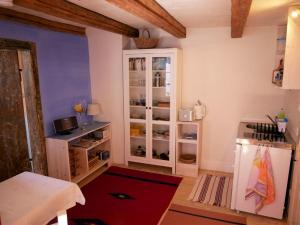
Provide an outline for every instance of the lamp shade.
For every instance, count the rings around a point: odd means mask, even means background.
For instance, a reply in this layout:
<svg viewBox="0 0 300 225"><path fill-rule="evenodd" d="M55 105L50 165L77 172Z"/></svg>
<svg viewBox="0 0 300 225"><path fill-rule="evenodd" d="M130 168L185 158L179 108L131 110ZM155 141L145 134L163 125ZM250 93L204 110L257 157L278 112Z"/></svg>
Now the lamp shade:
<svg viewBox="0 0 300 225"><path fill-rule="evenodd" d="M87 112L87 116L88 115L94 116L99 114L100 112L100 105L96 103L92 103L94 104L88 104Z"/></svg>

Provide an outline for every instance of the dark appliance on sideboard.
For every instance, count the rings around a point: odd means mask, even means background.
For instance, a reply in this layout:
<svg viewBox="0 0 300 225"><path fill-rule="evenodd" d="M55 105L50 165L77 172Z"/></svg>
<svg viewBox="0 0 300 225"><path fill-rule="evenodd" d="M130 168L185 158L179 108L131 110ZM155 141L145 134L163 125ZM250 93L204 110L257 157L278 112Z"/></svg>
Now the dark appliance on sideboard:
<svg viewBox="0 0 300 225"><path fill-rule="evenodd" d="M72 133L71 131L78 128L78 124L76 116L72 116L70 117L57 119L53 121L53 123L55 131L56 134L65 135L71 134Z"/></svg>

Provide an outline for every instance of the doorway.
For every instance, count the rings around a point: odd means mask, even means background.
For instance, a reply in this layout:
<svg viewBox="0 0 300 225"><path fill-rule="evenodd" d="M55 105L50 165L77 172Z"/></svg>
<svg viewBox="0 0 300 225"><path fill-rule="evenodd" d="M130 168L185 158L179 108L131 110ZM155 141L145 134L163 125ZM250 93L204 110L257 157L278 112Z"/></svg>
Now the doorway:
<svg viewBox="0 0 300 225"><path fill-rule="evenodd" d="M4 39L0 39L0 131L0 181L4 180L24 171L32 171L36 173L47 175L47 167L44 132L41 104L35 45L34 43Z"/></svg>

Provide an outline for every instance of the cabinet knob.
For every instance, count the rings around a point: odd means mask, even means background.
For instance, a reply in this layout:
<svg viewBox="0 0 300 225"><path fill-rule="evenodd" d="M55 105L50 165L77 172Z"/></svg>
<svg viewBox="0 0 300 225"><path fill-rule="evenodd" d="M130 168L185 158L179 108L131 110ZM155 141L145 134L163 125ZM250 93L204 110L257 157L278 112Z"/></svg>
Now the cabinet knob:
<svg viewBox="0 0 300 225"><path fill-rule="evenodd" d="M149 107L150 110L153 108Z"/></svg>
<svg viewBox="0 0 300 225"><path fill-rule="evenodd" d="M148 109L148 107L145 108Z"/></svg>

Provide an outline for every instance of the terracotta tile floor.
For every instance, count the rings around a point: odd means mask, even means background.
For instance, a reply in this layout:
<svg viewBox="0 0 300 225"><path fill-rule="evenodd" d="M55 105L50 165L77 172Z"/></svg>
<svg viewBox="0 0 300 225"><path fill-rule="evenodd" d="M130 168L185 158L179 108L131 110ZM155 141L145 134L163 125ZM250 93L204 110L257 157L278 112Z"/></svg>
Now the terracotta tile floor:
<svg viewBox="0 0 300 225"><path fill-rule="evenodd" d="M199 208L213 211L218 212L231 214L235 215L238 212L225 208L205 205L203 204L194 202L187 200L189 195L191 192L197 178L187 177L183 177L183 179L173 198L171 203L174 203L191 207L195 208ZM265 217L247 213L242 213L241 211L240 215L243 215L247 216L247 225L287 225L286 220L281 220L273 219ZM171 174L171 169L166 168L162 167L156 167L140 164L133 163L129 165L130 168L139 169L146 171L162 173L167 174ZM233 175L228 173L209 171L211 173L219 175ZM201 169L200 173L208 172Z"/></svg>
<svg viewBox="0 0 300 225"><path fill-rule="evenodd" d="M226 208L211 206L189 201L187 199L195 183L196 179L197 178L185 177L184 177L175 195L172 200L172 203L174 203L191 207L195 208L199 208L213 211L218 212L232 214L237 214L237 212ZM247 216L247 225L283 225L287 224L286 220L281 221L281 220L266 218L268 217L259 216L251 214L245 213L240 213L240 215L244 215Z"/></svg>
<svg viewBox="0 0 300 225"><path fill-rule="evenodd" d="M191 192L197 178L188 177L184 177L174 196L171 202L172 203L178 204L191 207L209 210L222 213L226 213L236 215L238 212L225 208L205 205L203 204L194 202L187 200L190 193ZM278 220L252 214L244 213L241 212L240 215L244 215L247 216L247 225L287 225L286 220ZM150 166L142 164L131 163L128 167L134 169L165 174L171 174L171 169L155 166ZM211 173L222 175L232 175L220 172L216 172L208 171ZM100 173L95 173L93 177L91 175L90 180L102 173L103 171L98 172ZM78 185L82 186L89 182L89 180L85 180L85 182ZM114 165L122 167L126 167L128 166L116 164ZM200 170L200 172L208 172Z"/></svg>

